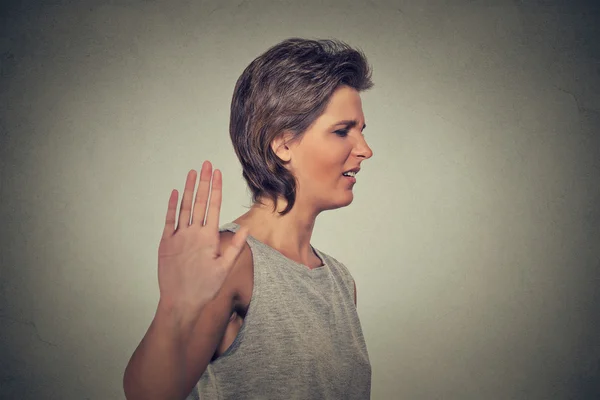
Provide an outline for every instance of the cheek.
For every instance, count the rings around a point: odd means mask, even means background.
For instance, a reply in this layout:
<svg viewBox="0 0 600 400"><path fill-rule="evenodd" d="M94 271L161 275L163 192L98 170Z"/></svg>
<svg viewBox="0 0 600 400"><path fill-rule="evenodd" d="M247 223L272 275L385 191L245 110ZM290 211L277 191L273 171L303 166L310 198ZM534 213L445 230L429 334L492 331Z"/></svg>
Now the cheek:
<svg viewBox="0 0 600 400"><path fill-rule="evenodd" d="M316 162L312 162L308 166L303 173L303 177L307 180L311 182L324 182L330 180L331 176L331 168L328 168L328 166L321 163Z"/></svg>
<svg viewBox="0 0 600 400"><path fill-rule="evenodd" d="M330 150L326 151L321 150L315 152L308 164L312 176L320 177L323 180L330 180L332 176L336 175L338 170L340 170L343 161L339 154L336 154Z"/></svg>
<svg viewBox="0 0 600 400"><path fill-rule="evenodd" d="M319 162L313 162L310 166L305 177L309 184L319 186L326 186L328 187L338 182L341 177L340 166L334 163L329 160L322 160Z"/></svg>
<svg viewBox="0 0 600 400"><path fill-rule="evenodd" d="M342 145L338 142L332 142L324 141L312 146L307 146L302 153L301 158L301 163L298 169L298 175L300 180L311 182L321 182L329 184L340 177L342 169L347 164L347 160L350 154L351 148Z"/></svg>

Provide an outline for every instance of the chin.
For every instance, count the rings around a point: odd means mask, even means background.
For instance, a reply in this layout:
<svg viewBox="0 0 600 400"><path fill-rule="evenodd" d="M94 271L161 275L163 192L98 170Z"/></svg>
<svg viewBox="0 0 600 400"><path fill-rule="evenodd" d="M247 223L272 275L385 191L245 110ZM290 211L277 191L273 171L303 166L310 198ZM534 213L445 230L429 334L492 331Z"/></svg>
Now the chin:
<svg viewBox="0 0 600 400"><path fill-rule="evenodd" d="M341 199L337 202L330 205L327 209L331 209L329 210L345 207L351 204L353 200L354 197L352 192L350 191L348 195L347 195L345 199Z"/></svg>

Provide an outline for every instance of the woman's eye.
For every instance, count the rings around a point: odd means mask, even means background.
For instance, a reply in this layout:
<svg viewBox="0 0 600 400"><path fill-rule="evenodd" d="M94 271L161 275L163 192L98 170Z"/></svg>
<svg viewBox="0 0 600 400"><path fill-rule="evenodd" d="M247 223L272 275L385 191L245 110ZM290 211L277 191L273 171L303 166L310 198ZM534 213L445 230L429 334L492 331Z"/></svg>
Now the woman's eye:
<svg viewBox="0 0 600 400"><path fill-rule="evenodd" d="M346 129L341 129L343 130L339 130L335 131L336 134L340 136L347 136L348 132L348 130Z"/></svg>

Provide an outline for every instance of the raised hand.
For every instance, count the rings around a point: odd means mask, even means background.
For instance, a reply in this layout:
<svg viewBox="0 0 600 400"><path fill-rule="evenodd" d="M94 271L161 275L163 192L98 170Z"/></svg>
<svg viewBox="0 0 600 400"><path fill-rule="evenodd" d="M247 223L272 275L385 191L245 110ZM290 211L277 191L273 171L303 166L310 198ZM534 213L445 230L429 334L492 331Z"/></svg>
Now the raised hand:
<svg viewBox="0 0 600 400"><path fill-rule="evenodd" d="M241 227L232 239L230 246L220 255L219 219L222 197L222 176L220 170L215 169L213 178L210 205L208 205L209 190L212 171L212 164L206 160L202 166L199 185L196 195L192 214L192 200L196 179L196 171L190 170L187 176L177 227L175 227L178 196L177 190L173 190L169 200L166 221L158 252L158 276L160 292L160 300L164 305L184 313L197 313L217 295L243 248L248 234L247 228ZM207 206L209 206L205 224L204 222Z"/></svg>

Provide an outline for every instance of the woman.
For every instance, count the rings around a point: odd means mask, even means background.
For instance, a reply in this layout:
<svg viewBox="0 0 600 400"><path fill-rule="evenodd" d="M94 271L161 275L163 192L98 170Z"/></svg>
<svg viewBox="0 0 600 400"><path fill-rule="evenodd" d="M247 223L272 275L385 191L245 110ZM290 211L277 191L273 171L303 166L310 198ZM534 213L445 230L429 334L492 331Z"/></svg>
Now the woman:
<svg viewBox="0 0 600 400"><path fill-rule="evenodd" d="M363 54L338 41L291 38L275 45L252 62L237 81L231 107L230 133L234 148L253 196L253 205L247 213L219 228L222 180L221 172L205 160L201 170L199 186L192 211L192 200L196 178L195 170L188 172L177 229L175 225L177 190L172 191L159 250L159 277L160 299L156 314L146 334L132 356L124 374L124 389L128 399L364 399L370 397L371 368L356 308L356 286L347 268L334 258L312 247L310 241L317 216L323 211L348 206L353 200L354 175L362 162L373 155L362 134L365 124L359 92L372 87L371 71ZM212 189L209 204L209 185Z"/></svg>

